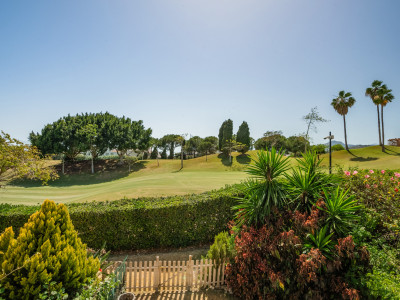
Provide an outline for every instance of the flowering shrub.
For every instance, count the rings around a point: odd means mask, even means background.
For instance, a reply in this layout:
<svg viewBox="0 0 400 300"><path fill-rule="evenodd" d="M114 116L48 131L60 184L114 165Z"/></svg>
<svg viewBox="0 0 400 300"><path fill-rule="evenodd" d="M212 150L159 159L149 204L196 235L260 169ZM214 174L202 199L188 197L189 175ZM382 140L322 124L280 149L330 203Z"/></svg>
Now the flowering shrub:
<svg viewBox="0 0 400 300"><path fill-rule="evenodd" d="M341 186L345 189L349 189L349 193L355 195L360 203L371 209L380 213L384 223L388 223L393 230L399 231L398 222L395 220L400 218L400 172L385 170L355 170L352 172L350 171L344 171L344 180ZM348 175L349 172L352 174Z"/></svg>
<svg viewBox="0 0 400 300"><path fill-rule="evenodd" d="M357 198L361 200L362 203L368 207L382 209L390 215L399 214L400 202L400 172L396 172L384 170L354 170L353 172L349 171L344 171L344 180L343 187L350 190L350 193L357 195Z"/></svg>

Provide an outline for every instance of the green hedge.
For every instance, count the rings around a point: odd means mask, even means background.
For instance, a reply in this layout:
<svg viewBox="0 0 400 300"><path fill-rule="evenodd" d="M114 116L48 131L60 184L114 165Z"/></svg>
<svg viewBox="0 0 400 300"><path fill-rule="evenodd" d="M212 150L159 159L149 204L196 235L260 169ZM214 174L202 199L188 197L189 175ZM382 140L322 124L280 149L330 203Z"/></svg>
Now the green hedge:
<svg viewBox="0 0 400 300"><path fill-rule="evenodd" d="M228 187L220 190L199 194L158 198L124 199L113 201L101 202L79 203L67 205L74 225L83 241L88 247L98 249L105 242L109 250L129 250L166 247L180 247L197 244L211 242L216 234L227 229L227 222L233 218L233 213L231 209L240 193L238 187ZM28 219L31 214L38 210L40 206L31 206L0 204L0 233L10 226L18 230Z"/></svg>

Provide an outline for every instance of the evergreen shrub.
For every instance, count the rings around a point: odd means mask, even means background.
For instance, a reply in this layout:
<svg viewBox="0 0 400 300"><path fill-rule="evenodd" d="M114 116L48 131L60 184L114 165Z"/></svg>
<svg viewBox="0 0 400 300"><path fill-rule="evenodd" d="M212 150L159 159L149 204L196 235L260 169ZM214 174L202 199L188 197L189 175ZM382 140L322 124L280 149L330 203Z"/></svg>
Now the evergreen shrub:
<svg viewBox="0 0 400 300"><path fill-rule="evenodd" d="M124 199L115 201L79 203L67 205L73 223L83 242L93 249L100 249L105 241L108 250L129 250L164 247L179 247L212 242L213 237L220 232L228 229L227 224L233 217L233 212L230 208L236 203L236 199L241 193L235 186L219 190L200 194L154 198ZM28 219L30 214L37 210L38 206L32 206L0 204L0 233L8 227L20 228Z"/></svg>
<svg viewBox="0 0 400 300"><path fill-rule="evenodd" d="M91 278L95 276L99 268L99 260L87 256L86 245L82 243L72 223L66 206L62 204L56 205L53 201L45 200L39 211L32 214L27 222L19 231L18 237L14 238L14 232L10 226L0 237L0 255L1 271L0 276L7 299L35 299L43 292L47 284L51 282L57 282L53 290L65 289L67 293L76 291Z"/></svg>

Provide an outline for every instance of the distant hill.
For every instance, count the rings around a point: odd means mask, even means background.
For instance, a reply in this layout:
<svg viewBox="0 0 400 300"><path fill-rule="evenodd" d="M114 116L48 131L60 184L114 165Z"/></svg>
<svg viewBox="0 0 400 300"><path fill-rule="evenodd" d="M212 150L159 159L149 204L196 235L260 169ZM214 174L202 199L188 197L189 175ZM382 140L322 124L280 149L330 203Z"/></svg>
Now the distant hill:
<svg viewBox="0 0 400 300"><path fill-rule="evenodd" d="M356 145L352 144L348 144L349 149L355 149L367 147L372 146L374 146L378 144L362 145L360 144ZM332 140L332 146L338 144L343 145L341 146L345 147L345 144L344 143L340 141ZM327 146L329 146L329 142L324 144Z"/></svg>

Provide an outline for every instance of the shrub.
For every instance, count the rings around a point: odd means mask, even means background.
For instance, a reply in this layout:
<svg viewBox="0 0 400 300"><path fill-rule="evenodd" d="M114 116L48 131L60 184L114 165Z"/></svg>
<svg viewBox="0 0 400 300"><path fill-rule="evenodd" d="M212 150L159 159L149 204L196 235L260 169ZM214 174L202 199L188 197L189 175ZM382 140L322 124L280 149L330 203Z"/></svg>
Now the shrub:
<svg viewBox="0 0 400 300"><path fill-rule="evenodd" d="M197 244L212 242L213 237L220 232L228 229L227 224L233 217L234 212L230 208L237 203L236 198L242 195L237 187L230 187L220 190L199 194L153 198L127 199L105 202L76 203L67 205L73 223L83 242L93 249L100 249L105 241L109 250L131 250L161 247L182 247ZM23 226L31 213L39 207L18 205L0 204L0 232L10 225L16 228Z"/></svg>
<svg viewBox="0 0 400 300"><path fill-rule="evenodd" d="M46 291L45 284L49 284L54 281L58 283L51 288L55 290L60 290L64 287L67 292L75 291L96 274L99 268L99 260L92 258L87 258L86 245L82 243L72 224L67 208L62 204L56 205L53 201L45 200L39 211L31 215L27 223L20 229L18 237L14 240L12 229L7 229L0 239L3 247L8 243L7 249L1 257L3 275L9 274L2 281L7 297L11 299L31 299Z"/></svg>
<svg viewBox="0 0 400 300"><path fill-rule="evenodd" d="M344 145L339 144L335 144L337 145L334 145L331 147L332 151L339 151L344 150L346 149L342 146Z"/></svg>
<svg viewBox="0 0 400 300"><path fill-rule="evenodd" d="M216 261L217 265L220 265L222 261L228 261L232 260L235 256L235 253L234 242L230 237L228 233L224 231L215 236L214 241L215 242L211 245L209 250L207 254L207 258L211 259Z"/></svg>
<svg viewBox="0 0 400 300"><path fill-rule="evenodd" d="M277 207L281 207L285 204L286 196L285 186L282 181L283 174L288 170L288 158L285 158L282 150L277 151L274 147L271 151L266 151L261 150L257 152L257 158L252 160L254 163L247 168L247 173L253 177L244 183L244 189L245 197L239 201L239 204L232 209L237 210L236 215L239 225L246 224L262 224L265 218L269 215L272 208Z"/></svg>
<svg viewBox="0 0 400 300"><path fill-rule="evenodd" d="M253 226L247 227L243 225L241 233L235 238L235 247L237 254L233 261L226 268L226 281L228 286L237 297L248 299L335 299L340 298L359 299L359 292L353 287L357 284L351 278L358 278L368 270L368 253L365 248L356 247L351 237L335 240L329 248L331 258L325 255L323 251L313 246L303 253L303 240L305 240L306 232L316 228L318 223L323 223L323 217L315 206L311 213L301 213L297 211L293 213L289 210L274 210L265 224L259 228ZM322 237L321 241L326 243L326 239Z"/></svg>

